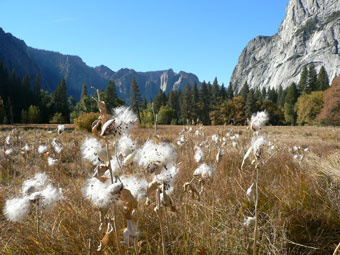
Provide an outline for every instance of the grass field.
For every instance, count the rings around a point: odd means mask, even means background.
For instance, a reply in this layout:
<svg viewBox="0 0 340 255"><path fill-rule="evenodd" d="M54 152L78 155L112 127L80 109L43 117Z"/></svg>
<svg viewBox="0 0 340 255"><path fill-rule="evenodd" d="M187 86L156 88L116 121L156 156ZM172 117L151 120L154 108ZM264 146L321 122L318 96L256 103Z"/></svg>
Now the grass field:
<svg viewBox="0 0 340 255"><path fill-rule="evenodd" d="M82 188L86 185L87 179L93 175L94 166L86 160L82 158L80 148L85 138L94 135L70 129L58 136L55 131L51 132L41 129L27 129L18 126L16 134L6 127L0 134L0 254L184 254L332 254L340 240L340 129L331 127L264 127L260 132L270 143L264 146L262 153L252 165L253 156L248 157L241 170L242 161L251 143L253 133L245 127L219 126L202 127L198 126L159 126L157 132L160 142L173 143L177 152L177 164L179 172L175 180L174 191L171 197L176 208L176 213L164 206L155 211L156 201L147 206L144 200L140 200L133 216L139 230L139 237L129 246L124 243L123 232L128 222L120 205L111 206L108 215L114 221L114 231L106 250L97 252L97 248L105 234L106 226L99 231L99 211L92 203L84 198ZM8 221L3 213L3 209L7 200L20 195L23 182L39 172L45 172L52 181L54 186L63 188L64 199L60 201L50 211L35 209L21 222ZM202 182L194 180L191 187L197 188L198 194L189 189L184 192L183 185L192 179L194 170L203 162L216 168L216 173ZM154 129L134 128L131 135L136 141L137 146L142 146L147 139L154 139ZM152 176L142 167L135 164L122 169L122 175L136 175L151 180ZM38 147L41 143L49 146L50 156L58 160L54 166L48 166L46 155L38 154ZM246 196L247 189L258 179L257 213L255 211L255 200ZM59 154L54 152L50 145L55 136L64 149ZM257 215L257 232L254 236L254 224L245 225L245 217ZM201 145L203 156L201 162L195 162L195 146ZM113 137L109 137L110 152L114 153ZM30 146L30 151L21 153L21 149L26 143ZM12 133L10 143L6 144L6 137ZM14 150L9 156L4 152L10 148ZM106 140L98 138L104 147ZM218 150L222 155L216 160ZM181 136L183 140L178 144Z"/></svg>

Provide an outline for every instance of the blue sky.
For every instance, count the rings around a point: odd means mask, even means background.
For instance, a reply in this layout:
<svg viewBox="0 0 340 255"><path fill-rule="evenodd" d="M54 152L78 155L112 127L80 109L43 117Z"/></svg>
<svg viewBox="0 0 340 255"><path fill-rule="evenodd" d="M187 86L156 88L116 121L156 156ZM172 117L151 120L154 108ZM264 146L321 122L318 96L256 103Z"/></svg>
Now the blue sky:
<svg viewBox="0 0 340 255"><path fill-rule="evenodd" d="M41 0L28 1L24 0L0 0L0 25L4 30L25 41L27 45L41 49L57 51L64 54L77 55L81 57L85 63L92 67L103 64L115 71L121 68L132 68L138 71L152 71L172 68L176 72L183 71L195 73L200 80L212 81L217 76L219 83L228 84L233 70L243 49L250 40L258 35L274 35L278 30L279 26L285 15L285 10L288 0L240 0L236 1L220 0L133 0L102 0L98 1L62 0L55 1Z"/></svg>

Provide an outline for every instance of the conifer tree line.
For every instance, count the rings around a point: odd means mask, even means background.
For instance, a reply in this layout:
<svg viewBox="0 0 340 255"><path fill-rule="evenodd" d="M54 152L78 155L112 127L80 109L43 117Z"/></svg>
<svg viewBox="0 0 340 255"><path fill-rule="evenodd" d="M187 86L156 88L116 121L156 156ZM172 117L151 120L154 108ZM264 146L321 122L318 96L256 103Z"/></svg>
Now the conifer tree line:
<svg viewBox="0 0 340 255"><path fill-rule="evenodd" d="M293 83L284 90L281 86L276 90L271 88L267 89L263 88L253 89L246 82L239 92L233 90L232 83L227 87L219 84L217 78L212 83L203 81L200 87L196 82L192 84L187 83L183 91L173 90L167 95L161 89L155 98L142 98L135 77L132 78L130 85L130 97L127 103L117 96L116 87L114 81L109 81L105 90L100 90L100 97L105 103L109 113L113 108L125 104L129 104L137 114L139 123L144 126L153 126L156 116L158 124L188 124L221 125L225 124L244 125L251 116L258 111L266 110L270 115L269 125L297 125L314 124L317 117L323 106L323 92L329 88L329 79L325 68L321 67L317 74L313 63L303 67L300 74L300 79L297 84ZM50 93L41 88L41 81L38 73L33 79L27 75L22 78L17 76L14 69L10 74L0 61L0 123L69 123L84 113L93 112L98 112L97 104L90 94L87 84L82 84L82 88L79 103L73 97L67 97L67 85L64 77L59 83L55 90ZM91 89L93 95L96 91Z"/></svg>
<svg viewBox="0 0 340 255"><path fill-rule="evenodd" d="M145 100L138 99L134 96L129 99L134 101L133 108L139 114L141 123L152 125L157 113L157 122L160 124L196 124L201 123L205 125L221 125L225 124L242 125L246 124L248 119L256 112L266 110L270 117L269 124L274 125L295 125L314 124L315 119L322 109L323 99L323 92L329 88L329 80L328 75L324 67L321 67L317 74L313 63L303 67L298 84L293 83L284 90L281 85L277 90L271 88L267 89L263 88L251 89L249 85L245 83L239 92L234 91L231 83L226 90L223 83L220 87L216 77L212 84L204 81L199 89L196 82L192 84L187 83L183 91L172 90L168 95L160 90L154 99ZM137 111L135 102L138 102L139 108ZM139 87L135 83L133 87Z"/></svg>
<svg viewBox="0 0 340 255"><path fill-rule="evenodd" d="M19 123L67 123L71 122L82 114L90 112L98 112L97 104L93 98L89 95L87 85L83 83L79 103L71 96L67 98L67 84L64 78L59 82L55 90L50 93L41 88L41 83L39 73L34 77L34 81L27 75L22 78L18 77L14 68L10 74L0 60L0 124ZM108 112L113 108L125 104L124 100L118 98L115 85L113 81L109 81L106 89L100 92L101 100L105 101ZM96 92L92 90L94 94Z"/></svg>

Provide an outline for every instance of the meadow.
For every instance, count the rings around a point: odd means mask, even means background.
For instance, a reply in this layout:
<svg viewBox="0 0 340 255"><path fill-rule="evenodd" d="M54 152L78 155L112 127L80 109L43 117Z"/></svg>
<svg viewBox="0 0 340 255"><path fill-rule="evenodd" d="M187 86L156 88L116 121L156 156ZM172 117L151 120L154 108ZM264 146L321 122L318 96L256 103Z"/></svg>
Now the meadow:
<svg viewBox="0 0 340 255"><path fill-rule="evenodd" d="M156 188L156 199L147 198L149 191L140 187L138 200L132 192L138 203L133 206L120 194L108 207L107 217L101 229L98 206L83 193L93 175L95 166L82 154L82 146L86 137L95 137L105 149L106 140L91 133L75 130L66 130L58 135L55 128L50 131L42 129L7 128L0 132L0 254L288 254L332 254L340 241L340 129L332 127L291 127L265 126L258 132L268 141L261 146L261 153L244 158L255 134L250 128L236 126L157 126L157 137L153 128L132 128L130 135L138 150L147 140L156 145L172 146L177 154L173 167L177 169L176 176L171 177L169 197L164 183ZM17 221L9 220L5 212L6 201L22 195L22 186L25 180L32 179L38 173L46 173L53 187L62 188L62 197L48 211L33 202L26 217ZM119 166L119 175L124 187L124 180L130 176L146 180L148 190L155 181L156 167L151 171L144 165L133 162ZM126 155L118 155L117 137L107 136L109 151L123 162ZM54 140L62 149L58 154L50 142ZM134 222L132 234L128 235L127 226ZM47 151L39 153L39 145L47 145ZM207 165L206 172L197 170L203 163ZM250 187L257 184L257 195ZM23 149L27 143L28 149Z"/></svg>

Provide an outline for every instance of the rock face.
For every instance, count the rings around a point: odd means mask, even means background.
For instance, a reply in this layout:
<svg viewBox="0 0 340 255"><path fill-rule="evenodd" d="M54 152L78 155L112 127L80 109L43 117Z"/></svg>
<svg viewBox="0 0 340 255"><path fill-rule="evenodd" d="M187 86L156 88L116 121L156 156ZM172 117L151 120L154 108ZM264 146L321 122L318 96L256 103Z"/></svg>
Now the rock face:
<svg viewBox="0 0 340 255"><path fill-rule="evenodd" d="M145 96L149 101L150 97L154 98L158 94L159 90L161 90L166 93L170 93L171 90L184 90L185 84L189 82L192 85L195 81L200 87L200 83L197 76L193 74L184 72L175 73L172 69L160 71L146 72L137 72L132 69L121 69L116 72L114 72L107 67L103 65L95 68L96 72L103 78L107 80L113 80L117 87L118 93L124 98L128 98L129 96L130 83L134 75L140 90L142 96Z"/></svg>
<svg viewBox="0 0 340 255"><path fill-rule="evenodd" d="M113 80L117 87L117 92L119 96L125 99L129 98L130 83L133 76L136 78L142 97L146 97L148 100L155 97L160 89L168 93L173 89L183 89L188 81L191 85L195 80L199 86L200 84L197 76L193 74L184 72L174 73L172 69L163 71L143 72L137 72L132 69L121 69L116 72L103 65L93 68L85 64L80 57L76 56L65 55L55 52L36 49L27 46L25 42L15 37L9 33L5 33L0 27L0 59L10 73L14 67L19 78L29 73L33 83L36 73L40 74L42 88L46 89L50 92L54 90L63 77L65 77L67 86L67 93L78 100L81 92L82 84L85 83L89 86L94 86L99 89L105 89L109 80Z"/></svg>
<svg viewBox="0 0 340 255"><path fill-rule="evenodd" d="M288 86L293 82L298 82L303 66L313 63L317 71L324 65L331 81L336 74L340 74L340 5L339 0L290 0L287 6L285 18L281 24L277 34L271 37L259 36L250 41L239 57L239 61L232 74L231 81L233 88L238 92L246 81L251 88L273 88L277 89L281 84L283 88Z"/></svg>

